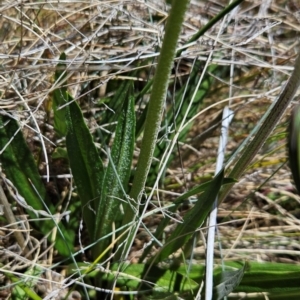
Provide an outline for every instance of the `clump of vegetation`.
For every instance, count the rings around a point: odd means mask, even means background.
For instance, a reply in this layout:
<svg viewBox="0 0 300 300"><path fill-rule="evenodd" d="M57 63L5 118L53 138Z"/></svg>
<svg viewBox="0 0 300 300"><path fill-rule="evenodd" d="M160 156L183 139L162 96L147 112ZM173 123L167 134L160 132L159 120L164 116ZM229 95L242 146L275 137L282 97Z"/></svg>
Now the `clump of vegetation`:
<svg viewBox="0 0 300 300"><path fill-rule="evenodd" d="M290 25L299 21L296 2L284 7L282 1L255 2L236 0L229 5L203 1L174 0L170 2L152 0L144 3L133 1L63 3L27 1L15 6L1 5L1 39L0 115L1 175L0 198L2 209L0 251L0 296L13 299L198 299L241 298L241 294L254 298L299 299L299 260L298 233L299 197L290 182L290 172L286 162L287 109L294 99L299 84L300 56L296 59L297 27Z"/></svg>

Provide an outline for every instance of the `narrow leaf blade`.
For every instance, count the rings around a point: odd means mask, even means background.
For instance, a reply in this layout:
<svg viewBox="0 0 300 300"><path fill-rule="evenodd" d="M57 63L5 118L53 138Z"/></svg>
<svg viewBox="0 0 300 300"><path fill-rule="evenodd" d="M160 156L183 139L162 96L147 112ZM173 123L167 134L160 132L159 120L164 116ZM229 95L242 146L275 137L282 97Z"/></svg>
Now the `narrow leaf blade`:
<svg viewBox="0 0 300 300"><path fill-rule="evenodd" d="M134 98L129 96L129 100L125 102L124 109L120 116L117 126L109 164L103 182L101 200L96 210L97 215L96 222L97 234L96 232L95 240L106 235L112 231L112 222L120 223L125 210L126 214L126 203L128 184L131 170L131 166L133 154L135 135L135 121ZM105 243L102 243L100 251L105 247ZM126 201L121 201L122 198Z"/></svg>
<svg viewBox="0 0 300 300"><path fill-rule="evenodd" d="M209 213L221 187L224 175L224 170L222 170L212 181L210 186L198 200L193 208L185 215L183 223L179 223L174 231L171 235L166 242L166 246L162 249L155 261L159 262L165 259L170 255L176 251L186 243L194 233L202 224L207 217Z"/></svg>
<svg viewBox="0 0 300 300"><path fill-rule="evenodd" d="M168 215L171 213L174 213L183 202L190 197L195 195L198 194L198 195L204 192L212 183L212 181L208 181L208 182L203 183L193 188L182 195L180 196L174 201L173 206L168 209L168 212L158 225L154 235L156 239L160 239L164 231L164 230L168 225L171 219ZM148 245L145 249L139 261L143 261L149 253L153 244L154 244L154 241ZM224 178L223 181L223 185L230 184L235 182L235 180L230 178Z"/></svg>
<svg viewBox="0 0 300 300"><path fill-rule="evenodd" d="M54 109L59 107L62 105L67 104L63 109L54 111L55 117L57 124L56 130L62 135L66 135L66 144L69 162L81 202L82 206L83 217L87 227L90 237L94 237L95 227L95 208L99 199L101 192L102 179L104 170L103 165L88 128L85 123L80 107L74 100L65 87L63 87L54 91ZM65 79L66 75L63 63L59 64L55 74L56 82ZM60 57L60 60L64 61L67 57L63 52Z"/></svg>
<svg viewBox="0 0 300 300"><path fill-rule="evenodd" d="M55 214L55 209L53 205L50 201L47 196L46 190L42 182L35 162L33 157L16 120L4 116L0 118L0 148L5 150L0 157L0 159L4 172L9 180L13 183L18 192L25 200L28 206L30 206L36 210L46 210L41 200L42 199L51 213ZM59 226L64 236L63 238L59 233L57 236L55 246L59 253L65 256L69 256L69 248L71 251L73 247L74 233L68 232L64 226L61 223ZM36 223L40 231L45 235L49 233L56 225L52 220L49 220ZM36 219L36 214L31 210L27 210L27 212L31 218Z"/></svg>
<svg viewBox="0 0 300 300"><path fill-rule="evenodd" d="M102 162L100 158L92 137L87 126L86 125L80 108L76 102L72 102L68 107L67 119L68 131L66 138L66 144L70 165L77 189L82 205L83 217L88 229L90 236L93 237L95 229L95 208L99 199L101 192L102 177L104 171Z"/></svg>

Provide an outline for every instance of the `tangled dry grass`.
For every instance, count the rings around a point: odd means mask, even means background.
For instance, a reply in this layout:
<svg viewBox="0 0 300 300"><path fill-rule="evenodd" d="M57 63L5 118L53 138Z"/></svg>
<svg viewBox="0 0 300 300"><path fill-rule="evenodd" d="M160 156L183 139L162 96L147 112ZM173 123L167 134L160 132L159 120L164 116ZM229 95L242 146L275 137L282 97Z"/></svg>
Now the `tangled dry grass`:
<svg viewBox="0 0 300 300"><path fill-rule="evenodd" d="M48 156L60 142L54 134L51 119L51 93L55 88L53 77L61 53L66 52L69 75L69 89L86 114L92 132L95 128L93 114L98 110L109 109L109 104L100 101L108 96L107 85L116 78L126 80L129 71L138 70L136 77L131 78L141 90L153 74L164 31L164 26L170 7L163 1L154 0L144 1L48 1L25 0L21 1L1 1L0 6L0 114L8 114L20 121L30 146L35 154L40 150L40 167L42 175L47 176L47 163L53 163ZM168 195L167 191L182 192L182 186L191 187L214 174L219 129L210 132L206 139L201 139L201 134L210 128L227 102L235 112L235 118L231 126L228 149L228 156L232 153L255 125L270 104L276 97L292 69L292 61L299 49L300 17L300 6L298 1L290 1L284 6L285 1L246 1L229 15L225 22L220 22L198 41L187 44L191 37L226 5L227 1L199 1L193 0L187 13L178 48L183 50L180 59L182 68L171 76L185 79L194 59L206 61L210 50L215 49L211 63L223 67L223 77L215 78L215 83L205 101L205 106L213 104L212 108L198 117L189 139L182 149L185 159L182 165L173 165L167 172L167 182L161 195ZM285 137L288 114L281 122L245 175L219 209L219 233L223 258L299 263L300 198L295 192L290 179L290 172L286 162ZM47 299L63 297L52 292L66 286L65 275L50 270L56 259L55 254L44 241L40 242L30 235L30 223L25 222L26 240L36 245L30 259L23 257L15 242L11 225L2 217L0 221L0 266L15 272L29 265L38 265L49 269L42 285L44 290L39 293ZM70 176L66 167L58 165L55 172L63 178L58 189L53 187L56 201L70 193ZM199 242L195 252L195 259L203 259L205 252L205 243ZM137 248L132 250L132 258L136 257L143 241L137 241ZM17 221L26 218L20 209L15 211ZM0 298L6 298L11 290L1 290ZM54 167L50 165L50 177Z"/></svg>

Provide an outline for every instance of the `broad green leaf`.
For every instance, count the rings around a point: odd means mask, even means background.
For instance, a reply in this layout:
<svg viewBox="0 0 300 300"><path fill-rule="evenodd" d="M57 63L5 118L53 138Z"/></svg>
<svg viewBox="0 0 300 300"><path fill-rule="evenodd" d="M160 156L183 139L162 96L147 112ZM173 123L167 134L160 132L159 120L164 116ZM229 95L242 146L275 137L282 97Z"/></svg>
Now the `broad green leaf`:
<svg viewBox="0 0 300 300"><path fill-rule="evenodd" d="M3 116L0 117L0 148L5 150L0 156L1 165L6 176L14 185L18 192L25 200L28 206L31 206L33 209L47 211L41 200L42 198L43 200L52 214L56 213L55 208L47 197L45 188L41 180L36 164L24 138L22 133L16 120ZM69 249L73 248L74 233L68 232L61 223L59 226L64 236L63 238L58 231L58 233L55 246L59 253L65 256L69 255ZM51 220L36 222L36 225L41 232L46 235L57 225ZM31 218L35 219L38 216L31 210L27 210L27 212Z"/></svg>
<svg viewBox="0 0 300 300"><path fill-rule="evenodd" d="M171 235L167 240L165 245L160 251L158 255L154 260L155 262L159 262L165 259L170 255L174 253L186 243L191 237L198 228L202 225L210 211L218 193L221 187L224 175L224 169L218 173L204 193L199 198L195 205L184 217L183 222L178 224L174 231Z"/></svg>
<svg viewBox="0 0 300 300"><path fill-rule="evenodd" d="M72 102L68 106L66 122L68 126L68 130L66 138L66 143L70 165L82 206L83 217L87 227L90 237L94 237L95 227L95 220L96 214L95 209L98 205L101 193L102 178L104 171L103 165L88 128L86 125L80 108L76 102Z"/></svg>
<svg viewBox="0 0 300 300"><path fill-rule="evenodd" d="M300 274L300 264L290 264L263 262L265 263L251 262L227 261L221 266L216 266L213 276L216 287L220 284L223 271L227 272L225 278L231 274L235 277L239 277L238 273L234 273L244 270L244 274L239 285L234 288L233 293L251 293L257 293L256 299L262 299L263 293L267 293L269 299L280 299L284 300L288 299L299 300L300 292L299 282ZM181 296L181 299L194 299L202 282L205 271L205 265L200 263L194 263L188 268L182 263L176 271L170 270L169 266L161 267L156 267L154 272L149 277L149 285L153 293L159 292L173 294ZM110 269L112 271L109 275L107 272L102 273L96 270L85 276L92 277L99 276L111 283L116 283L118 287L124 287L128 290L136 291L141 283L144 274L145 264L135 264L125 263L123 264L117 263L112 265ZM179 293L172 291L177 273L181 275L183 278ZM67 269L68 275L72 275L76 267L70 264ZM241 299L239 294L237 298L230 294L230 299ZM80 264L85 270L87 267L86 262ZM146 299L151 299L149 294Z"/></svg>
<svg viewBox="0 0 300 300"><path fill-rule="evenodd" d="M94 237L95 227L95 220L96 214L95 209L98 205L101 193L102 178L104 171L103 165L88 128L86 125L80 108L65 88L58 88L53 94L57 107L67 103L69 104L63 108L64 112L61 114L59 110L55 111L57 123L57 131L64 136L66 133L66 144L68 155L70 165L82 206L83 218L86 224L90 237ZM64 64L59 64L55 76L56 81L63 80L66 76L63 68ZM65 60L66 56L63 52L60 57L61 60Z"/></svg>
<svg viewBox="0 0 300 300"><path fill-rule="evenodd" d="M262 263L254 262L248 262L244 275L239 285L233 291L237 293L241 292L244 293L256 293L258 294L256 299L266 299L264 298L260 298L261 293L266 293L269 299L300 299L300 289L299 285L300 271L300 266L296 264L272 263L266 262ZM227 267L239 268L241 264L238 262L226 262ZM222 268L220 267L213 272L219 277L218 273L222 273ZM201 279L199 276L199 283Z"/></svg>
<svg viewBox="0 0 300 300"><path fill-rule="evenodd" d="M108 234L112 231L112 222L120 223L127 209L127 197L128 183L131 171L131 166L133 154L135 135L135 121L134 98L129 96L129 100L124 103L123 110L120 114L116 130L110 158L103 182L101 198L96 209L96 232L94 240L96 240ZM98 254L102 251L107 243L101 242L100 248L98 250Z"/></svg>
<svg viewBox="0 0 300 300"><path fill-rule="evenodd" d="M297 291L300 296L300 288L299 284L300 272L300 266L296 265L276 263L250 263L250 268L245 274L240 285L236 289L236 291L255 292L265 292L274 293L282 291Z"/></svg>
<svg viewBox="0 0 300 300"><path fill-rule="evenodd" d="M288 150L290 165L294 182L298 191L299 194L300 192L300 105L297 105L293 110L291 117L290 124L288 130Z"/></svg>

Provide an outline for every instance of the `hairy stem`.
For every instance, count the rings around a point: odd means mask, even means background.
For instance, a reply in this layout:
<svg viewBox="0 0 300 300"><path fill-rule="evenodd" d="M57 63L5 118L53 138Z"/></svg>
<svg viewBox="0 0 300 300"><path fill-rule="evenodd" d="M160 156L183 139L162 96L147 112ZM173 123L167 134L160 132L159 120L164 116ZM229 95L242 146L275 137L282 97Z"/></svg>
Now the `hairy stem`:
<svg viewBox="0 0 300 300"><path fill-rule="evenodd" d="M127 224L134 220L135 210L138 210L138 206L143 192L148 174L150 168L160 126L161 122L168 84L170 74L176 52L176 48L184 17L189 1L190 0L173 0L172 7L167 21L165 34L161 50L155 75L147 113L143 138L139 157L131 191L130 194L130 198L134 200L136 205L135 209L131 207L125 215L123 224ZM133 230L133 235L139 225L136 224ZM126 248L128 249L129 244Z"/></svg>

